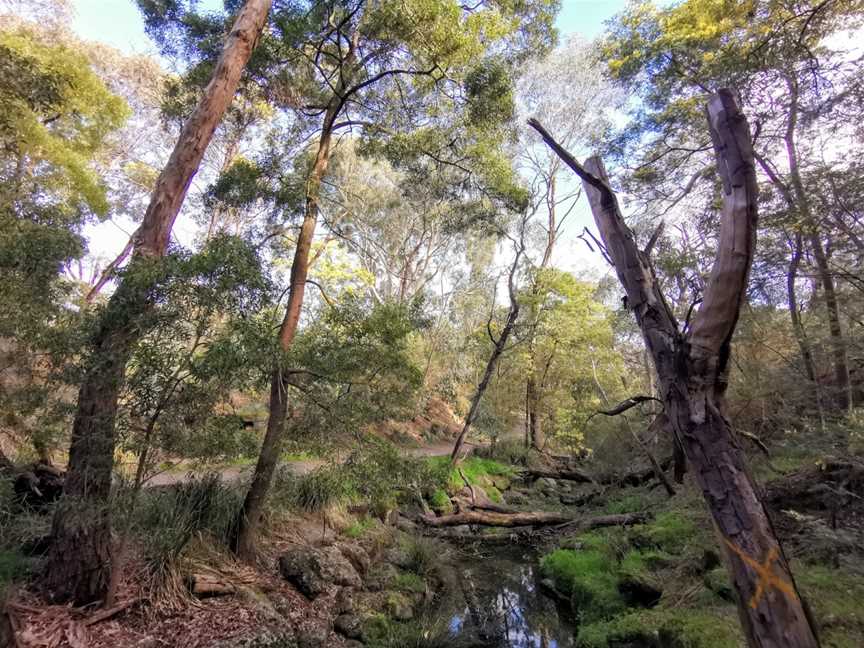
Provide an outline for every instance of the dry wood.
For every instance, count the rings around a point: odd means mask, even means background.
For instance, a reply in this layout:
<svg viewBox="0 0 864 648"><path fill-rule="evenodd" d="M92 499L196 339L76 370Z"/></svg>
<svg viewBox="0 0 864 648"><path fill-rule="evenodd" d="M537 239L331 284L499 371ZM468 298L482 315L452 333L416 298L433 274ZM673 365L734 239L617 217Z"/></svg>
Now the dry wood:
<svg viewBox="0 0 864 648"><path fill-rule="evenodd" d="M108 609L102 610L87 618L83 623L84 626L90 626L113 617L122 611L134 605L141 600L137 598L131 598L116 605Z"/></svg>
<svg viewBox="0 0 864 648"><path fill-rule="evenodd" d="M581 528L590 529L611 526L619 526L633 524L645 521L648 517L642 513L633 513L602 516L586 519L576 518L558 513L546 512L531 512L503 513L476 511L465 511L455 514L438 517L420 516L420 520L427 525L433 527L450 527L466 525L475 525L510 528L515 527L530 526L577 525Z"/></svg>
<svg viewBox="0 0 864 648"><path fill-rule="evenodd" d="M189 576L187 580L190 592L194 595L200 598L234 594L237 588L221 574L212 572L199 572Z"/></svg>
<svg viewBox="0 0 864 648"><path fill-rule="evenodd" d="M549 145L582 180L596 223L656 368L666 413L712 514L732 581L738 593L738 608L747 641L752 648L812 648L820 646L813 625L805 608L763 502L747 468L745 456L724 412L731 339L745 295L749 270L755 246L758 196L752 142L747 123L729 90L720 90L709 99L707 114L719 174L723 184L723 209L717 253L700 310L695 315L689 334L682 333L660 289L647 256L638 249L633 232L627 227L600 158L590 158L583 167L536 122L531 123Z"/></svg>

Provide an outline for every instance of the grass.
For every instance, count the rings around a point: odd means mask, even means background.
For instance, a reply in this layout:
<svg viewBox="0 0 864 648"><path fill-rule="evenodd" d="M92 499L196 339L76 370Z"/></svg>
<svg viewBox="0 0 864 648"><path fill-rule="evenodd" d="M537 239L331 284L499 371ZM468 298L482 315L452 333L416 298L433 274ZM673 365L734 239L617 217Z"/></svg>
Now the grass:
<svg viewBox="0 0 864 648"><path fill-rule="evenodd" d="M0 550L0 589L16 581L23 579L28 573L32 565L32 561L18 551L14 550Z"/></svg>
<svg viewBox="0 0 864 648"><path fill-rule="evenodd" d="M470 484L483 487L494 501L493 495L488 491L496 490L492 478L497 476L510 478L515 475L516 471L513 467L490 458L472 456L460 462L457 467L451 467L449 457L432 457L427 460L435 471L443 475L443 482L441 486L451 493L457 492L465 486L460 470ZM498 495L500 499L500 491Z"/></svg>
<svg viewBox="0 0 864 648"><path fill-rule="evenodd" d="M405 592L420 593L425 592L427 587L426 582L422 577L415 573L411 572L398 574L393 580L392 587L397 590Z"/></svg>
<svg viewBox="0 0 864 648"><path fill-rule="evenodd" d="M618 590L619 577L617 566L604 552L593 550L581 551L563 550L559 549L544 557L541 563L542 573L553 580L556 590L570 598L572 608L582 622L606 618L622 612L626 606Z"/></svg>
<svg viewBox="0 0 864 648"><path fill-rule="evenodd" d="M860 605L864 597L864 580L861 575L846 569L837 569L821 564L797 563L793 567L796 583L806 601L811 605L816 616L824 625L822 633L823 645L832 648L860 648L864 643L864 608Z"/></svg>
<svg viewBox="0 0 864 648"><path fill-rule="evenodd" d="M343 532L343 535L353 539L357 539L363 537L368 531L376 526L375 520L365 517L351 523Z"/></svg>

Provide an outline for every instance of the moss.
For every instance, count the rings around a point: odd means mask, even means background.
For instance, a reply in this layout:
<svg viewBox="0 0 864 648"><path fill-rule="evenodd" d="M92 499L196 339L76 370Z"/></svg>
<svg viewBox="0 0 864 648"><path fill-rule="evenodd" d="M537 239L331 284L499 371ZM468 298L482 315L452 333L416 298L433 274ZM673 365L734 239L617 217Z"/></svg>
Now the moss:
<svg viewBox="0 0 864 648"><path fill-rule="evenodd" d="M579 630L577 644L581 648L609 648L616 646L635 644L667 648L739 648L743 643L736 614L731 605L728 609L708 610L676 609L662 609L644 610L618 616L612 619L582 625Z"/></svg>
<svg viewBox="0 0 864 648"><path fill-rule="evenodd" d="M793 572L802 595L812 608L816 618L823 627L822 632L823 646L834 648L859 647L864 645L864 608L860 605L864 597L864 580L861 576L842 569L836 569L823 565L799 563L793 566Z"/></svg>
<svg viewBox="0 0 864 648"><path fill-rule="evenodd" d="M443 488L439 488L433 492L429 499L430 506L437 512L444 514L450 514L453 510L453 506L449 496Z"/></svg>
<svg viewBox="0 0 864 648"><path fill-rule="evenodd" d="M446 483L441 485L452 493L460 491L464 484L460 470L470 484L481 486L485 489L494 488L493 477L512 477L516 472L513 467L488 458L472 456L464 460L455 468L450 467L449 457L433 457L428 459L433 468L441 470L446 469Z"/></svg>
<svg viewBox="0 0 864 648"><path fill-rule="evenodd" d="M557 590L569 597L574 611L583 621L601 619L623 611L625 604L618 590L619 577L616 564L600 551L573 551L560 549L542 558L541 569L544 575L552 579Z"/></svg>
<svg viewBox="0 0 864 648"><path fill-rule="evenodd" d="M688 545L702 544L704 539L693 520L679 511L667 511L658 514L650 524L635 526L631 532L631 542L637 547L652 547L674 555L678 555L684 552Z"/></svg>

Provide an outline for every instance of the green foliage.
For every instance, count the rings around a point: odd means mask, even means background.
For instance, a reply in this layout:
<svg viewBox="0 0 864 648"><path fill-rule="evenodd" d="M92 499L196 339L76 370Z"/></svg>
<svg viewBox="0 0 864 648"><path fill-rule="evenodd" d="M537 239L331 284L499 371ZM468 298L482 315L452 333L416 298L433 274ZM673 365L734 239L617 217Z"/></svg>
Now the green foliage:
<svg viewBox="0 0 864 648"><path fill-rule="evenodd" d="M511 466L489 458L472 455L461 462L455 467L451 466L449 457L430 457L427 461L433 472L450 493L456 493L465 486L460 470L470 484L480 486L486 489L495 489L491 478L496 476L505 477L512 477L515 473L515 469Z"/></svg>
<svg viewBox="0 0 864 648"><path fill-rule="evenodd" d="M434 574L440 566L444 552L444 546L433 539L422 536L407 535L402 538L399 544L408 557L405 568L418 576L425 578Z"/></svg>
<svg viewBox="0 0 864 648"><path fill-rule="evenodd" d="M344 535L353 539L358 539L366 535L369 530L375 528L376 524L374 520L368 517L364 517L351 523L343 532Z"/></svg>
<svg viewBox="0 0 864 648"><path fill-rule="evenodd" d="M424 579L416 573L411 572L407 573L400 573L394 578L391 584L394 589L405 592L414 593L421 593L425 592L427 587Z"/></svg>
<svg viewBox="0 0 864 648"><path fill-rule="evenodd" d="M381 614L377 614L366 618L364 622L364 644L373 648L459 648L463 640L451 636L446 626L442 623L425 623L421 622L407 623L398 623Z"/></svg>
<svg viewBox="0 0 864 648"><path fill-rule="evenodd" d="M605 507L606 512L612 514L618 514L645 511L647 502L643 494L633 493L608 501Z"/></svg>
<svg viewBox="0 0 864 648"><path fill-rule="evenodd" d="M823 638L824 645L840 648L849 648L860 645L864 632L864 613L859 603L864 595L864 581L859 570L854 567L848 568L837 568L822 564L799 563L793 566L796 582L803 596L812 607L816 617L824 622L830 619L831 623L825 623Z"/></svg>

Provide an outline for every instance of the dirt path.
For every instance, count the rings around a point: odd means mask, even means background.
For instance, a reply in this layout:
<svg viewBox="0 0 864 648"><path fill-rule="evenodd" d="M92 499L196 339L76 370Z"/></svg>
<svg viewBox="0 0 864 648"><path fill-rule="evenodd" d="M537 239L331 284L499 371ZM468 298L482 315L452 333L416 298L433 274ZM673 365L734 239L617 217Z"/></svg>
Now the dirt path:
<svg viewBox="0 0 864 648"><path fill-rule="evenodd" d="M167 486L188 481L190 476L207 472L217 472L221 477L223 481L230 482L239 481L250 477L254 468L254 464L218 467L200 471L178 468L157 474L147 481L146 487L152 487ZM403 455L417 458L424 457L449 456L454 444L450 441L442 441L433 444L410 448L401 448ZM326 463L325 459L312 459L281 462L280 467L288 470L293 474L298 476L307 474ZM478 444L466 443L466 447L475 448Z"/></svg>

